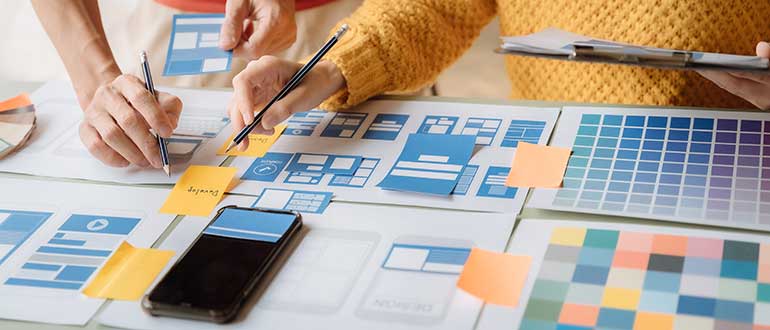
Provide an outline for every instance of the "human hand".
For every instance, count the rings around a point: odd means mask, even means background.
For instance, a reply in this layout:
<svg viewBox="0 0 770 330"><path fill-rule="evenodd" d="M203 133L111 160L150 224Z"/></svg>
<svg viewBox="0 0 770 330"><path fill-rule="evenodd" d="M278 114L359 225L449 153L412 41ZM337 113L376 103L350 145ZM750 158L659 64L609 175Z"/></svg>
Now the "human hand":
<svg viewBox="0 0 770 330"><path fill-rule="evenodd" d="M159 91L157 102L138 78L132 75L122 74L111 82L100 86L84 112L84 118L79 130L81 139L92 155L109 166L124 167L133 164L143 167L151 166L157 168L162 167L157 139L150 132L150 128L164 137L170 137L177 124L182 108L182 103L177 97Z"/></svg>
<svg viewBox="0 0 770 330"><path fill-rule="evenodd" d="M770 72L764 73L733 71L700 70L697 72L704 77L712 81L720 87L750 102L762 110L770 110ZM766 58L770 58L770 45L766 42L760 42L756 47L757 56Z"/></svg>
<svg viewBox="0 0 770 330"><path fill-rule="evenodd" d="M252 122L255 117L255 111L260 111L264 105L273 98L302 66L298 63L282 60L273 56L264 56L258 60L250 62L247 67L233 79L234 94L228 107L228 112L235 132L239 132L246 125ZM261 122L251 133L256 134L273 135L273 128L295 113L310 110L345 86L345 82L343 76L335 64L329 61L322 60L316 64L296 87L282 99L271 106L263 116ZM248 139L244 139L239 146L239 150L244 151L248 146Z"/></svg>
<svg viewBox="0 0 770 330"><path fill-rule="evenodd" d="M226 4L225 19L220 32L220 47L226 50L232 50L235 56L252 60L268 54L274 54L287 48L296 41L295 0L228 0Z"/></svg>

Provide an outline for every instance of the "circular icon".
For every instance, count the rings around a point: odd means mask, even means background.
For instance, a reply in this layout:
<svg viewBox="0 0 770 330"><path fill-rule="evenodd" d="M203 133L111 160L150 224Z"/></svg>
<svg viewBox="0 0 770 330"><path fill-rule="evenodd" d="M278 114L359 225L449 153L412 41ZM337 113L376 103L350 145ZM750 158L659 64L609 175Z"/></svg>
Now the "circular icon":
<svg viewBox="0 0 770 330"><path fill-rule="evenodd" d="M254 167L253 172L255 175L260 176L266 176L275 174L278 170L277 166L273 164L265 163L267 164L260 164Z"/></svg>
<svg viewBox="0 0 770 330"><path fill-rule="evenodd" d="M91 231L99 231L105 228L109 225L109 221L106 219L95 219L86 224L86 228Z"/></svg>

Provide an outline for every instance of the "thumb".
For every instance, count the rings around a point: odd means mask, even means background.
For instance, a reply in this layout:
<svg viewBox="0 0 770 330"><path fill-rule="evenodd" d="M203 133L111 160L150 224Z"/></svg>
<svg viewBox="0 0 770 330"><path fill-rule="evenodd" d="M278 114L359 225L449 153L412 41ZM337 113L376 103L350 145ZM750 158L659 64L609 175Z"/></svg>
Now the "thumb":
<svg viewBox="0 0 770 330"><path fill-rule="evenodd" d="M764 41L757 43L756 50L757 56L765 58L770 58L770 43Z"/></svg>
<svg viewBox="0 0 770 330"><path fill-rule="evenodd" d="M220 31L220 39L219 41L220 47L226 50L230 50L236 47L240 41L243 30L243 23L249 14L250 5L248 0L229 0L226 2L225 15L225 19Z"/></svg>

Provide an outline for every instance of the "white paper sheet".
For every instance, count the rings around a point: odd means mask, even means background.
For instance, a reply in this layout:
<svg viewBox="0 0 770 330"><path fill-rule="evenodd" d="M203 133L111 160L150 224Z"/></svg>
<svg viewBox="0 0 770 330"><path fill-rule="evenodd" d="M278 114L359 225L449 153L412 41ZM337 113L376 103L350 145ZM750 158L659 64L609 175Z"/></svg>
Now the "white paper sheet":
<svg viewBox="0 0 770 330"><path fill-rule="evenodd" d="M650 219L752 229L770 231L770 130L770 124L765 113L664 109L635 109L584 107L565 107L550 145L573 148L573 152L566 172L563 189L536 189L528 203L528 207L641 217ZM581 123L581 117L595 121L601 116L601 124ZM621 124L605 123L605 119L620 120ZM626 120L641 121L640 123L630 123Z"/></svg>
<svg viewBox="0 0 770 330"><path fill-rule="evenodd" d="M519 307L511 308L487 304L483 309L477 326L477 330L518 329L524 314L525 309L544 258L553 229L558 227L565 228L585 228L619 230L623 232L634 232L658 234L683 235L692 237L709 238L750 242L770 243L770 239L761 235L698 229L689 229L666 226L655 226L587 221L548 220L540 219L522 219L518 225L507 250L510 254L522 254L532 256L532 262L526 282L522 292Z"/></svg>
<svg viewBox="0 0 770 330"><path fill-rule="evenodd" d="M105 165L91 156L79 137L78 128L82 118L82 113L70 84L63 81L52 81L47 83L31 95L36 108L37 126L24 148L0 161L0 171L58 177L126 183L174 183L189 165L220 165L225 156L216 156L216 151L229 137L230 129L226 126L226 105L231 93L182 89L158 88L179 97L184 105L180 125L176 133L185 134L185 136L176 135L169 139L169 150L172 155L172 177L168 177L159 169L145 169L134 166L123 168L113 168ZM199 133L202 136L186 136Z"/></svg>
<svg viewBox="0 0 770 330"><path fill-rule="evenodd" d="M74 265L87 265L97 268L84 283L91 279L108 257L79 256L72 254L53 253L50 249L71 248L53 240L85 241L84 248L111 252L125 239L137 247L150 247L175 217L156 213L169 190L163 189L130 187L15 179L0 179L0 213L37 212L48 212L53 213L38 228L29 231L29 235L0 265L0 318L60 324L84 325L97 311L105 300L88 298L80 293L84 286L72 284L73 279L62 274L68 265L73 269ZM9 285L15 281L43 280L52 285L74 285L80 288L45 288L38 285ZM38 271L21 268L30 263L56 265L63 267L60 271ZM72 225L77 218L94 217L87 223L81 223L81 231L73 230ZM6 242L13 230L0 224ZM110 230L120 225L129 232L119 234ZM26 219L16 223L20 224L30 221ZM37 251L46 245L44 252Z"/></svg>
<svg viewBox="0 0 770 330"><path fill-rule="evenodd" d="M289 126L269 152L283 159L258 165L252 157L238 157L230 165L238 168L238 175L243 180L233 189L234 193L257 195L266 187L279 187L298 190L333 191L334 200L422 206L439 208L518 213L526 197L527 189L519 189L511 199L492 195L506 190L496 178L500 175L506 175L516 148L509 146L516 141L546 144L555 123L559 109L461 103L410 101L372 101L354 109L352 113L311 112L309 116L295 116L288 120ZM437 196L415 193L387 191L376 186L386 176L401 152L409 134L417 132L437 132L477 135L477 147L466 170L474 170L455 189L455 195ZM306 173L285 171L286 164L295 153L306 153L361 156L365 159L354 176L337 176L330 174L318 176ZM507 169L502 173L490 173L490 167ZM457 194L461 187L466 191L463 195ZM377 117L385 114L392 118ZM372 136L383 138L373 140ZM264 181L256 181L261 177Z"/></svg>
<svg viewBox="0 0 770 330"><path fill-rule="evenodd" d="M449 247L471 245L499 251L503 249L515 220L511 215L417 209L338 203L331 203L323 214L303 214L304 236L296 242L289 258L282 257L278 274L270 274L270 283L263 283L235 322L221 327L232 329L472 329L482 304L479 300L455 288L457 275L384 268L389 254L393 243L431 244ZM165 329L169 328L206 329L212 327L210 323L150 316L141 309L139 302L113 301L98 317L100 324L131 329ZM186 217L159 248L183 251L210 220L206 217ZM251 205L256 198L230 195L219 204ZM372 300L380 300L383 306L412 306L411 312L394 308L372 308ZM473 221L473 230L468 230L469 221Z"/></svg>

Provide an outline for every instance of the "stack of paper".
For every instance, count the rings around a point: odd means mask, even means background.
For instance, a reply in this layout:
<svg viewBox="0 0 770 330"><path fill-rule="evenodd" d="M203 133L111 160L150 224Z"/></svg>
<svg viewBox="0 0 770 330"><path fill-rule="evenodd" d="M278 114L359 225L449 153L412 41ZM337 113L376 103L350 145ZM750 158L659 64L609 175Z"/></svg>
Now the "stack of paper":
<svg viewBox="0 0 770 330"><path fill-rule="evenodd" d="M633 64L661 67L690 67L720 69L767 70L769 66L768 59L755 56L748 56L667 49L628 44L598 39L569 32L554 28L548 28L536 33L522 36L510 36L502 37L502 43L498 52L506 54L513 54L563 59L612 63Z"/></svg>

